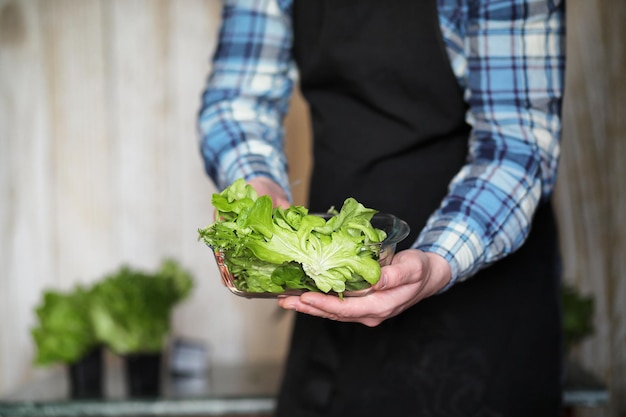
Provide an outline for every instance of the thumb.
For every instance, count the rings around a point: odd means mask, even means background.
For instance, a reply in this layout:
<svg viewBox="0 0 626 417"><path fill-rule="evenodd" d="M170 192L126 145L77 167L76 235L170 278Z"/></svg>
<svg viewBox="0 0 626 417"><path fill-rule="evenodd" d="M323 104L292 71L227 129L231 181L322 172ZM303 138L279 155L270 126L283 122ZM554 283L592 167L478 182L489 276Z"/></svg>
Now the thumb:
<svg viewBox="0 0 626 417"><path fill-rule="evenodd" d="M394 255L391 264L381 267L381 276L378 283L374 287L375 290L391 289L399 286L416 282L422 280L424 272L428 267L428 259L424 252L414 249L407 249Z"/></svg>

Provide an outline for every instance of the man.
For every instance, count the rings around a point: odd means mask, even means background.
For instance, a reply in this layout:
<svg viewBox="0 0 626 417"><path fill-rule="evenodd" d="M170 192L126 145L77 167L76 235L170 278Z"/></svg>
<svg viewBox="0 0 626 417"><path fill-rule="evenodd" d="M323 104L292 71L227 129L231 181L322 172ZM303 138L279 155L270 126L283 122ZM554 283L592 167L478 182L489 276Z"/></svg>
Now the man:
<svg viewBox="0 0 626 417"><path fill-rule="evenodd" d="M556 0L428 0L418 1L333 0L225 1L222 28L199 120L206 170L220 189L242 176L262 194L269 194L277 206L290 204L281 124L294 83L298 81L311 110L314 139L309 209L322 212L352 196L368 207L394 214L410 223L412 232L389 266L383 267L375 292L364 297L341 299L316 292L278 299L279 306L298 311L277 412L277 416L557 416L560 408L560 330L558 296L558 245L550 201L558 166L564 62L564 4Z"/></svg>

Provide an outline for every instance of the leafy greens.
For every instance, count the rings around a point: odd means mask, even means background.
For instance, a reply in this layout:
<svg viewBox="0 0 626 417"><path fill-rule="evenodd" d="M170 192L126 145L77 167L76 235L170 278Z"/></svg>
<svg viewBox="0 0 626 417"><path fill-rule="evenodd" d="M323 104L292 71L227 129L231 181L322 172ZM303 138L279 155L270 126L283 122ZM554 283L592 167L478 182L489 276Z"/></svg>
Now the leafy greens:
<svg viewBox="0 0 626 417"><path fill-rule="evenodd" d="M49 365L53 363L70 363L78 361L91 349L95 347L98 343L89 315L91 299L91 291L77 285L74 291L66 293L50 290L44 292L42 302L36 307L37 325L30 331L36 346L35 365Z"/></svg>
<svg viewBox="0 0 626 417"><path fill-rule="evenodd" d="M192 275L173 260L166 258L156 272L145 272L125 266L106 277L93 288L91 314L96 336L116 353L121 354L155 352L161 351L164 347L166 337L170 329L170 318L173 307L189 295L193 286Z"/></svg>
<svg viewBox="0 0 626 417"><path fill-rule="evenodd" d="M211 225L199 231L199 238L214 250L222 251L229 271L236 277L235 285L242 291L279 293L291 289L302 289L327 293L331 291L341 294L346 291L362 289L377 282L380 276L380 267L378 260L380 245L387 235L384 231L373 227L370 221L377 211L364 206L353 198L346 199L340 211L331 208L329 218L311 214L302 206L293 205L287 208L274 207L270 196L259 196L252 186L239 179L221 192L212 195L212 203L216 210L216 221Z"/></svg>

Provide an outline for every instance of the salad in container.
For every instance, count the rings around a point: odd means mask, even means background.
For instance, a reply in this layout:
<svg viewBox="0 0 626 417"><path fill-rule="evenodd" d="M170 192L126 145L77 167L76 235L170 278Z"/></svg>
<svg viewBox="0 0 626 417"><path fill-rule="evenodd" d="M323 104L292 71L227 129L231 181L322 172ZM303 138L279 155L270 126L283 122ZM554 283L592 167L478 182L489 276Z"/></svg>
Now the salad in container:
<svg viewBox="0 0 626 417"><path fill-rule="evenodd" d="M287 208L273 207L272 197L258 195L252 186L240 178L223 191L212 196L212 203L216 210L216 220L210 225L199 230L199 238L212 250L224 285L236 295L248 298L274 298L280 295L298 295L310 290L340 296L365 296L379 280L381 267L390 263L398 243L409 234L409 224L395 216L366 207L353 198L346 199L340 209L331 208L325 213L311 213L303 206L293 205Z"/></svg>

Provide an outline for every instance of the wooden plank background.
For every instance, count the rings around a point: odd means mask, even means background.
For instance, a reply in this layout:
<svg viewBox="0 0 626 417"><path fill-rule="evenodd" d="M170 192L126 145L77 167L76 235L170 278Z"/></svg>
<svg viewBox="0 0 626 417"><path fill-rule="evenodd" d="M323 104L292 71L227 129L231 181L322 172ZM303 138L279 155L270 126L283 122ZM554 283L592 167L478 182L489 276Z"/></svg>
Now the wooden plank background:
<svg viewBox="0 0 626 417"><path fill-rule="evenodd" d="M564 118L563 156L557 191L557 198L565 277L585 294L593 294L596 302L595 333L575 353L583 363L603 378L610 385L611 403L603 415L626 416L626 85L623 74L626 70L626 2L610 0L568 0L568 64ZM596 411L588 410L581 415L598 416Z"/></svg>
<svg viewBox="0 0 626 417"><path fill-rule="evenodd" d="M177 310L174 319L175 334L205 340L212 348L212 360L227 362L277 360L284 356L291 315L278 314L273 302L244 300L230 295L220 284L208 251L196 241L196 229L209 223L211 184L204 175L196 144L195 119L219 24L220 0L0 0L0 265L4 276L0 278L0 394L45 371L31 367L33 349L28 330L34 324L33 310L44 287L66 289L78 282L91 282L124 263L152 269L165 256L174 256L195 273L197 285L192 298ZM620 417L626 415L626 220L626 124L626 84L622 80L625 70L626 2L610 0L568 0L568 68L564 123L563 158L556 197L567 280L597 298L596 333L574 353L609 383L613 399L602 415ZM306 181L310 164L307 151L310 139L305 103L296 95L286 125L290 157L296 202L306 203Z"/></svg>
<svg viewBox="0 0 626 417"><path fill-rule="evenodd" d="M193 296L176 310L174 325L176 335L201 339L210 344L213 360L222 362L279 360L284 354L290 317L277 316L275 304L267 300L251 301L232 296L221 284L209 250L197 241L197 229L211 223L210 195L216 190L205 176L198 151L195 121L218 29L220 4L218 0L155 1L151 0L0 0L0 263L3 275L0 279L0 392L10 390L42 371L31 366L33 351L29 330L34 323L33 308L39 301L42 288L68 289L78 282L92 282L125 263L144 268L155 268L164 256L173 256L195 273L196 287Z"/></svg>

